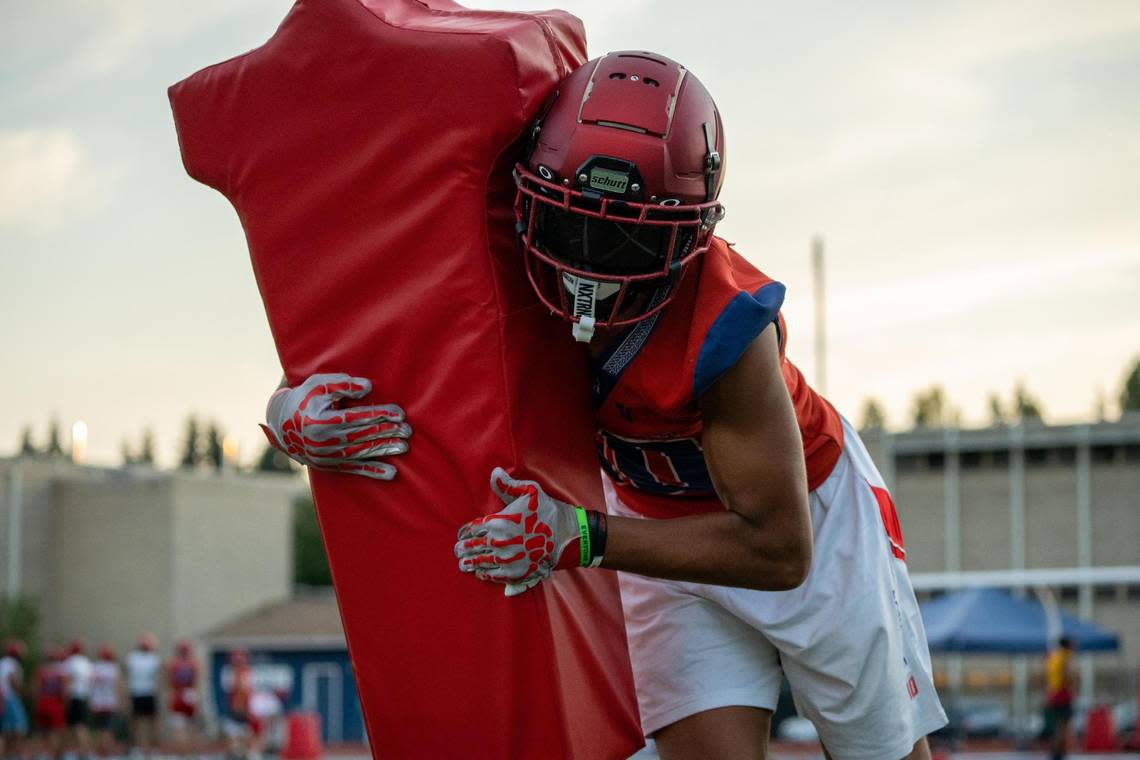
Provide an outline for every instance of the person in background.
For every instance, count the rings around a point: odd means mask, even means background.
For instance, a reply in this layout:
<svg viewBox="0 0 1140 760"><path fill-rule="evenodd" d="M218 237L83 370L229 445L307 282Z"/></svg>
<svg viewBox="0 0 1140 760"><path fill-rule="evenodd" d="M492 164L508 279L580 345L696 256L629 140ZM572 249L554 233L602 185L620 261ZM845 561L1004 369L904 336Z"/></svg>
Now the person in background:
<svg viewBox="0 0 1140 760"><path fill-rule="evenodd" d="M186 639L181 639L176 643L174 656L167 661L165 670L169 692L169 720L175 753L179 755L187 755L198 751L195 723L199 701L198 685L200 668L190 641Z"/></svg>
<svg viewBox="0 0 1140 760"><path fill-rule="evenodd" d="M272 752L281 745L280 737L282 732L281 721L284 710L283 701L274 690L267 688L255 688L251 694L249 706L251 737L251 750L255 756L267 751Z"/></svg>
<svg viewBox="0 0 1140 760"><path fill-rule="evenodd" d="M70 733L67 753L87 757L90 753L90 739L87 724L89 717L89 703L91 688L92 663L86 655L84 641L75 638L69 645L67 657L63 664L66 700L66 723Z"/></svg>
<svg viewBox="0 0 1140 760"><path fill-rule="evenodd" d="M28 731L28 720L22 699L24 681L22 661L25 655L26 649L24 642L15 638L6 642L3 656L0 660L0 758L22 758L22 742Z"/></svg>
<svg viewBox="0 0 1140 760"><path fill-rule="evenodd" d="M1069 636L1062 636L1058 641L1057 647L1047 655L1045 665L1047 725L1052 725L1050 748L1052 760L1064 760L1068 751L1068 742L1073 711L1073 700L1076 687L1076 680L1072 664L1072 657L1075 647L1074 641Z"/></svg>
<svg viewBox="0 0 1140 760"><path fill-rule="evenodd" d="M95 736L96 750L100 756L106 757L112 754L114 741L113 736L113 723L121 708L121 697L123 689L121 671L113 650L109 645L104 644L99 650L97 660L92 667L90 705Z"/></svg>
<svg viewBox="0 0 1140 760"><path fill-rule="evenodd" d="M61 747L63 730L65 726L65 679L62 650L53 644L44 647L43 658L36 671L34 692L35 700L35 727L42 740L42 751L50 757L57 757Z"/></svg>
<svg viewBox="0 0 1140 760"><path fill-rule="evenodd" d="M248 758L251 748L251 728L250 703L253 692L253 673L248 661L248 653L243 649L236 649L230 652L230 664L231 676L227 696L227 715L224 727L228 742L228 753L230 758Z"/></svg>
<svg viewBox="0 0 1140 760"><path fill-rule="evenodd" d="M127 654L125 660L128 691L131 702L131 734L132 754L139 754L152 750L157 750L158 740L156 728L157 702L157 676L162 664L157 651L157 640L151 633L143 633L139 637L136 647Z"/></svg>

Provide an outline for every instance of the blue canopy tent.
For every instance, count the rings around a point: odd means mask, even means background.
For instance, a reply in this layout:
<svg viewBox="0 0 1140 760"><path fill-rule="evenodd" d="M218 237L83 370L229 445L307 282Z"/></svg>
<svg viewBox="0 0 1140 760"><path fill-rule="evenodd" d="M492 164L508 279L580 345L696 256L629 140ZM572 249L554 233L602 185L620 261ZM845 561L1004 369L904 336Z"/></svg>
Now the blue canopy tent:
<svg viewBox="0 0 1140 760"><path fill-rule="evenodd" d="M1052 643L1048 640L1046 611L1037 599L1017 597L1003 590L991 588L972 588L946 594L920 605L931 653L1038 654L1046 652ZM1093 623L1060 612L1060 632L1073 639L1079 651L1117 651L1120 645L1117 635Z"/></svg>

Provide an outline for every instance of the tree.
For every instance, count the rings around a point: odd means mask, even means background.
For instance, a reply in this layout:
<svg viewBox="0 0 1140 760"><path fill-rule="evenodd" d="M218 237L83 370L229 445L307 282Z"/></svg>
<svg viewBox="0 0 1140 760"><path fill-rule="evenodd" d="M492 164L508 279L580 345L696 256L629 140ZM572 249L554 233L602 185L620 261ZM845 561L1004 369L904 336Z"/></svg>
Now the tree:
<svg viewBox="0 0 1140 760"><path fill-rule="evenodd" d="M186 425L183 444L183 451L180 461L180 466L184 469L193 469L201 462L201 453L199 443L199 433L198 422L192 414L188 419Z"/></svg>
<svg viewBox="0 0 1140 760"><path fill-rule="evenodd" d="M128 467L136 463L136 459L131 451L129 444L126 440L122 440L120 448L120 453L123 467Z"/></svg>
<svg viewBox="0 0 1140 760"><path fill-rule="evenodd" d="M205 461L214 467L215 471L221 471L224 465L224 450L222 442L222 435L215 423L211 422L206 433L205 454Z"/></svg>
<svg viewBox="0 0 1140 760"><path fill-rule="evenodd" d="M1019 381L1015 387L1013 404L1015 417L1019 422L1038 421L1042 420L1043 412L1040 402L1028 392L1023 383Z"/></svg>
<svg viewBox="0 0 1140 760"><path fill-rule="evenodd" d="M154 462L154 435L152 430L148 428L143 432L138 454L136 459L137 463L153 466Z"/></svg>
<svg viewBox="0 0 1140 760"><path fill-rule="evenodd" d="M1140 411L1140 356L1134 360L1132 368L1125 378L1120 395L1120 406L1122 413Z"/></svg>
<svg viewBox="0 0 1140 760"><path fill-rule="evenodd" d="M22 431L21 435L20 452L22 455L33 456L38 453L32 440L31 426L25 426Z"/></svg>
<svg viewBox="0 0 1140 760"><path fill-rule="evenodd" d="M886 424L886 418L885 411L877 399L873 398L869 398L864 401L861 413L861 423L860 428L867 430L880 430L884 428Z"/></svg>
<svg viewBox="0 0 1140 760"><path fill-rule="evenodd" d="M282 452L272 446L267 444L259 458L255 469L260 472L279 473L293 473L295 470L295 466L292 460Z"/></svg>
<svg viewBox="0 0 1140 760"><path fill-rule="evenodd" d="M308 494L297 498L294 504L294 583L302 585L321 586L331 586L331 574L312 499Z"/></svg>
<svg viewBox="0 0 1140 760"><path fill-rule="evenodd" d="M45 452L47 455L55 457L62 456L63 452L61 442L58 418L53 418L49 426L48 443Z"/></svg>
<svg viewBox="0 0 1140 760"><path fill-rule="evenodd" d="M940 385L933 385L928 390L917 392L912 403L913 421L914 426L919 428L943 426L948 420L950 416L943 390Z"/></svg>
<svg viewBox="0 0 1140 760"><path fill-rule="evenodd" d="M35 648L40 618L38 606L34 599L24 596L6 596L0 598L0 640L17 639L25 642L31 650Z"/></svg>
<svg viewBox="0 0 1140 760"><path fill-rule="evenodd" d="M999 426L1006 425L1009 421L1008 415L997 393L991 392L988 397L987 402L989 408L991 424L993 426Z"/></svg>

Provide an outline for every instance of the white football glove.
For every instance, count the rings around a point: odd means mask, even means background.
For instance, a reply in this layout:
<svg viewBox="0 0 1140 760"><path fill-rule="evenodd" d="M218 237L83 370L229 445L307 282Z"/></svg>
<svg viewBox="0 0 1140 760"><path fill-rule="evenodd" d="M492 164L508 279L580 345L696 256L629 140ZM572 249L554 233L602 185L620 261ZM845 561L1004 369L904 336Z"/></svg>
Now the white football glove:
<svg viewBox="0 0 1140 760"><path fill-rule="evenodd" d="M266 424L261 426L271 445L301 464L321 469L354 473L381 480L392 480L397 468L379 458L406 453L412 429L404 420L404 411L395 404L367 406L342 407L341 402L346 399L360 399L371 391L371 381L341 373L314 374L295 388L285 387L277 390L267 403Z"/></svg>

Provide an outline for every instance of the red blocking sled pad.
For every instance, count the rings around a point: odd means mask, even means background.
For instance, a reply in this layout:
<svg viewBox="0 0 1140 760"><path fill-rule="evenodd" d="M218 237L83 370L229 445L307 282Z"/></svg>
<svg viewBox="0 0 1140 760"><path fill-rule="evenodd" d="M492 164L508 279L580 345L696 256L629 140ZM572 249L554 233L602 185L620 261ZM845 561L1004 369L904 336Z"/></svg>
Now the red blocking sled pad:
<svg viewBox="0 0 1140 760"><path fill-rule="evenodd" d="M382 758L625 758L642 745L615 575L604 571L568 571L516 598L503 597L502 587L459 573L451 550L460 524L501 507L487 486L493 465L542 481L559 499L601 506L585 358L563 324L544 313L526 280L513 229L511 168L520 138L557 81L584 60L584 32L578 19L559 11L532 14L470 11L446 0L300 0L267 44L204 70L169 88L183 159L189 175L226 195L240 217L281 363L291 385L316 372L346 372L373 379L374 391L363 403L400 403L415 431L408 454L392 460L400 474L387 483L352 475L311 471L312 486L372 747Z"/></svg>

